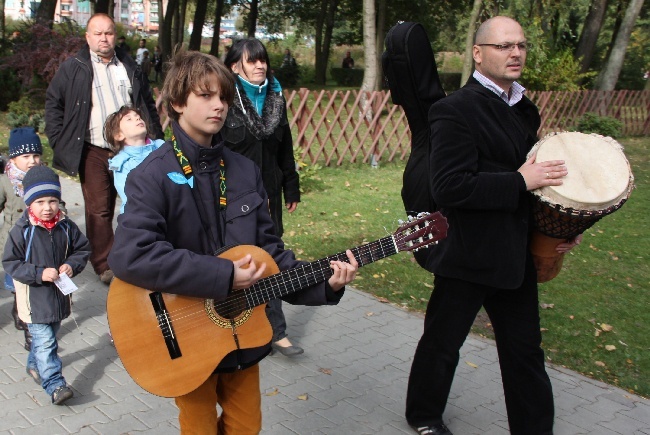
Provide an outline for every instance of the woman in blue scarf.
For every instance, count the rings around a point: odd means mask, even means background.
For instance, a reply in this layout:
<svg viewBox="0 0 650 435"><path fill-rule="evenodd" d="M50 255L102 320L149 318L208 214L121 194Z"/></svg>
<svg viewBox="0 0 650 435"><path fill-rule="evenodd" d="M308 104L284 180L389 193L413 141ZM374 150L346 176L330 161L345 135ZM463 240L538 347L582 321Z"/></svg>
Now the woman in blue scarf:
<svg viewBox="0 0 650 435"><path fill-rule="evenodd" d="M283 203L289 213L295 210L300 199L299 179L293 154L293 142L286 112L286 102L282 94L280 83L273 77L268 54L263 44L258 39L250 38L238 41L232 45L224 61L225 65L231 69L236 78L236 91L233 105L230 107L222 133L226 146L254 161L260 168L264 185L269 198L269 207L276 233L280 238L283 234L282 215ZM303 349L292 345L286 334L286 321L282 309L282 301L278 299L269 302L266 311L273 330L272 348L286 356L293 356L303 353Z"/></svg>

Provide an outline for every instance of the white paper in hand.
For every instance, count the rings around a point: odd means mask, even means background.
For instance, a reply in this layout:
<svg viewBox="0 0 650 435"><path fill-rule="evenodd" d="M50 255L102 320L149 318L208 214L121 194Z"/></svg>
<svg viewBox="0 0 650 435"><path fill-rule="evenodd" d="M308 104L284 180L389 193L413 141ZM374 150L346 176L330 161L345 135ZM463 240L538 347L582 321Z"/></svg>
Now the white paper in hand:
<svg viewBox="0 0 650 435"><path fill-rule="evenodd" d="M68 295L78 289L78 288L73 282L67 274L63 273L53 282L60 290L64 295Z"/></svg>

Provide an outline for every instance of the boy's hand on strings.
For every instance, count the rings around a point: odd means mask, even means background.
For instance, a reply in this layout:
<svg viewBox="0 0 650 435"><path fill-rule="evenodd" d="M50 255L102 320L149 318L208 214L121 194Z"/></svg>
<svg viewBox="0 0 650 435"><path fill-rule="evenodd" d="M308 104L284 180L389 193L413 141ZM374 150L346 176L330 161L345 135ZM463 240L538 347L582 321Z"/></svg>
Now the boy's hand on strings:
<svg viewBox="0 0 650 435"><path fill-rule="evenodd" d="M249 288L262 277L267 264L263 263L258 267L253 260L251 255L248 254L239 260L233 261L234 267L233 290Z"/></svg>
<svg viewBox="0 0 650 435"><path fill-rule="evenodd" d="M328 282L331 288L335 291L339 291L347 284L351 282L356 276L358 268L358 264L351 251L346 249L346 254L348 258L349 262L339 261L332 261L330 265L333 271L333 275L329 278Z"/></svg>
<svg viewBox="0 0 650 435"><path fill-rule="evenodd" d="M43 271L41 279L43 282L54 282L59 276L59 272L54 268L47 268L43 270Z"/></svg>
<svg viewBox="0 0 650 435"><path fill-rule="evenodd" d="M72 267L68 264L64 264L59 267L59 274L64 274L71 278L73 277L73 272Z"/></svg>

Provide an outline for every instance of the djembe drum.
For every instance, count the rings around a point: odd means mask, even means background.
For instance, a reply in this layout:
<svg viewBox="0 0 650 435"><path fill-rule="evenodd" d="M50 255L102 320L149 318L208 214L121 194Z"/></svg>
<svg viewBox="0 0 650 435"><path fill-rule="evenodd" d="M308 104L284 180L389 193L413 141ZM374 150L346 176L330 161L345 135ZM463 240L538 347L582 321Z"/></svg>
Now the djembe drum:
<svg viewBox="0 0 650 435"><path fill-rule="evenodd" d="M619 209L629 197L634 186L633 177L629 163L623 152L623 147L613 139L595 134L587 134L576 132L550 133L538 142L531 150L528 157L537 152L536 162L551 160L564 160L568 171L562 185L541 187L531 192L537 197L534 206L534 230L531 242L531 249L537 270L539 282L545 282L554 278L560 271L564 255L557 252L556 247L561 243L571 239L584 232L603 217Z"/></svg>

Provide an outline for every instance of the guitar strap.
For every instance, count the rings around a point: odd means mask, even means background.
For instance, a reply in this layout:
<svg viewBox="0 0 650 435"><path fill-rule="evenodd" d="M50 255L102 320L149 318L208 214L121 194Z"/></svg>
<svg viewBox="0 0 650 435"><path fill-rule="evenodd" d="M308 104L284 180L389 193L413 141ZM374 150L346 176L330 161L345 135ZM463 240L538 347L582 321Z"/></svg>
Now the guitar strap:
<svg viewBox="0 0 650 435"><path fill-rule="evenodd" d="M203 228L210 242L210 249L213 255L217 255L221 247L225 245L225 215L227 202L226 197L226 193L227 189L225 171L225 163L223 158L220 159L219 196L219 208L217 211L217 225L219 230L218 239L213 233L208 221L204 207L206 203L202 200L200 189L193 187L193 171L189 161L179 146L175 135L172 135L172 142L176 157L187 180L195 202ZM212 189L214 193L214 185Z"/></svg>

